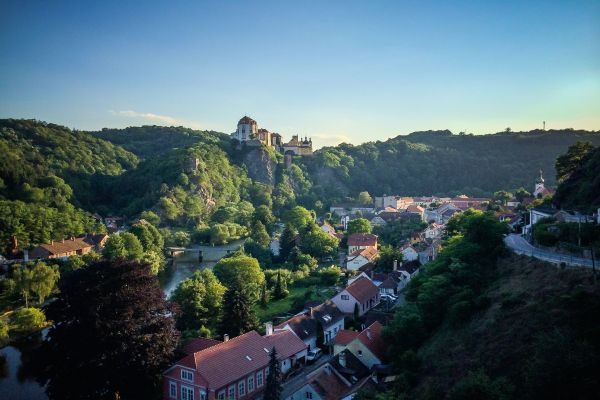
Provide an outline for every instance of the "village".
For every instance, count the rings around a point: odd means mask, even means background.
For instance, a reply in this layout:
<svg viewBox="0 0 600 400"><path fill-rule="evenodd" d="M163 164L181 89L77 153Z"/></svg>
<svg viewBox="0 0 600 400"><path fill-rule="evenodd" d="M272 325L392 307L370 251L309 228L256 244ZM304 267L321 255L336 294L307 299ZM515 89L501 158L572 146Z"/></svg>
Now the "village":
<svg viewBox="0 0 600 400"><path fill-rule="evenodd" d="M381 330L393 319L394 309L403 304L405 288L424 266L436 259L446 237L446 226L453 217L469 210L493 211L495 216L526 238L531 238L533 224L550 217L569 222L600 222L599 216L586 216L541 206L528 208L524 207L553 193L545 185L541 171L531 195L519 197L473 198L463 195L455 197L416 197L385 195L366 201L331 205L328 214L317 220L319 230L341 242L336 261L330 255L320 260L326 264L339 264L341 274L332 296L324 301L307 301L302 310L289 317L287 311L264 323L264 331L253 330L235 337L225 334L219 340L201 337L190 339L182 349L183 357L164 372L163 399L231 399L260 398L269 372L270 353L275 349L283 381L283 398L291 400L312 399L349 399L360 390L385 390L395 379L387 354L387 346ZM89 234L39 245L30 250L20 250L16 238L12 239L12 251L4 263L59 259L66 260L75 255L84 256L93 252L101 253L110 235L122 233L132 226L150 226L146 219L137 219L126 224L121 217L108 217L103 220L107 228L107 234ZM385 230L386 226L405 226L409 229L391 240ZM277 256L281 245L281 231L271 238L270 250ZM382 253L391 249L393 259L382 263ZM383 246L378 233L387 238L387 246ZM303 240L300 234L293 238L297 245Z"/></svg>

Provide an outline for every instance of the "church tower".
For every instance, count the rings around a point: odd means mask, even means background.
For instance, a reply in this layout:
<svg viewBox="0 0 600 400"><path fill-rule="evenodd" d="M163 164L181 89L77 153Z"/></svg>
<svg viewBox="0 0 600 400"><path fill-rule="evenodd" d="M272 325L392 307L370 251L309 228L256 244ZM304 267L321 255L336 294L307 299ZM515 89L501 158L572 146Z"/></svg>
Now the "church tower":
<svg viewBox="0 0 600 400"><path fill-rule="evenodd" d="M540 168L539 175L539 176L536 180L535 185L535 189L533 193L534 197L538 198L543 197L546 192L547 192L544 184L543 172Z"/></svg>

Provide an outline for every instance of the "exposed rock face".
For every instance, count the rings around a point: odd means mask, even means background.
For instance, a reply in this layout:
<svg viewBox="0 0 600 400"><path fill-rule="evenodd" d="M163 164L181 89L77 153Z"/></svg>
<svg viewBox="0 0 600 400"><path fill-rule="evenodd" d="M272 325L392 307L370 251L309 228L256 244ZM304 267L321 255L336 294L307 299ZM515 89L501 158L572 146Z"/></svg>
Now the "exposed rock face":
<svg viewBox="0 0 600 400"><path fill-rule="evenodd" d="M262 147L249 147L244 154L242 160L247 169L249 176L254 180L267 184L272 185L274 184L275 174L277 166L276 161L273 160L265 148L261 146Z"/></svg>

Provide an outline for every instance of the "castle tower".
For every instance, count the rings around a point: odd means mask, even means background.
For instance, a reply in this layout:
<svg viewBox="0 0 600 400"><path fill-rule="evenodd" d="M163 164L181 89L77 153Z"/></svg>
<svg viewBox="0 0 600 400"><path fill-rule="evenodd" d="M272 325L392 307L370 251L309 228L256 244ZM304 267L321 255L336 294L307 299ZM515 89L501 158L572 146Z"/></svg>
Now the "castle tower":
<svg viewBox="0 0 600 400"><path fill-rule="evenodd" d="M239 121L237 125L237 129L233 136L233 137L241 142L246 141L252 139L257 135L258 131L258 127L257 122L248 116L243 116Z"/></svg>

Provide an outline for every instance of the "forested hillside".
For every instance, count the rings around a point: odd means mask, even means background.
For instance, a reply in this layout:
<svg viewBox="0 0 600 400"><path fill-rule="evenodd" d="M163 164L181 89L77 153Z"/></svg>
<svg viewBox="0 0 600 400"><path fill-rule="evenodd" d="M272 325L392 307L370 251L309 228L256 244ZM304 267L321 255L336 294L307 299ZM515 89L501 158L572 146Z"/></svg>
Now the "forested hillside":
<svg viewBox="0 0 600 400"><path fill-rule="evenodd" d="M144 126L139 127L130 127L123 129L111 129L105 128L97 132L89 132L94 136L109 141L114 144L118 145L144 159L151 158L166 153L173 149L182 149L200 143L207 143L221 145L228 145L227 135L213 131L200 131L182 127Z"/></svg>
<svg viewBox="0 0 600 400"><path fill-rule="evenodd" d="M560 183L557 191L554 197L554 201L558 207L569 209L576 209L585 213L594 213L600 206L600 146L594 146L588 142L580 142L569 148L568 152L557 159L556 169L558 178Z"/></svg>
<svg viewBox="0 0 600 400"><path fill-rule="evenodd" d="M22 247L32 244L48 242L52 239L60 239L102 229L90 215L79 208L82 202L87 202L90 194L89 189L98 176L116 176L137 165L138 159L135 155L106 141L95 138L87 133L76 131L60 126L32 120L19 120L8 119L0 121L0 248L4 250L8 246L10 236L16 235Z"/></svg>
<svg viewBox="0 0 600 400"><path fill-rule="evenodd" d="M497 190L532 186L535 177L540 169L544 170L547 184L552 187L556 182L554 175L554 163L558 155L565 152L568 146L582 139L600 145L600 133L594 132L567 130L552 131L510 132L498 133L491 135L454 135L449 131L418 132L384 141L370 142L359 145L346 144L320 149L313 157L301 160L314 184L314 191L320 198L355 196L364 189L373 195L390 194L421 195L448 195L464 193L473 196L490 195Z"/></svg>

